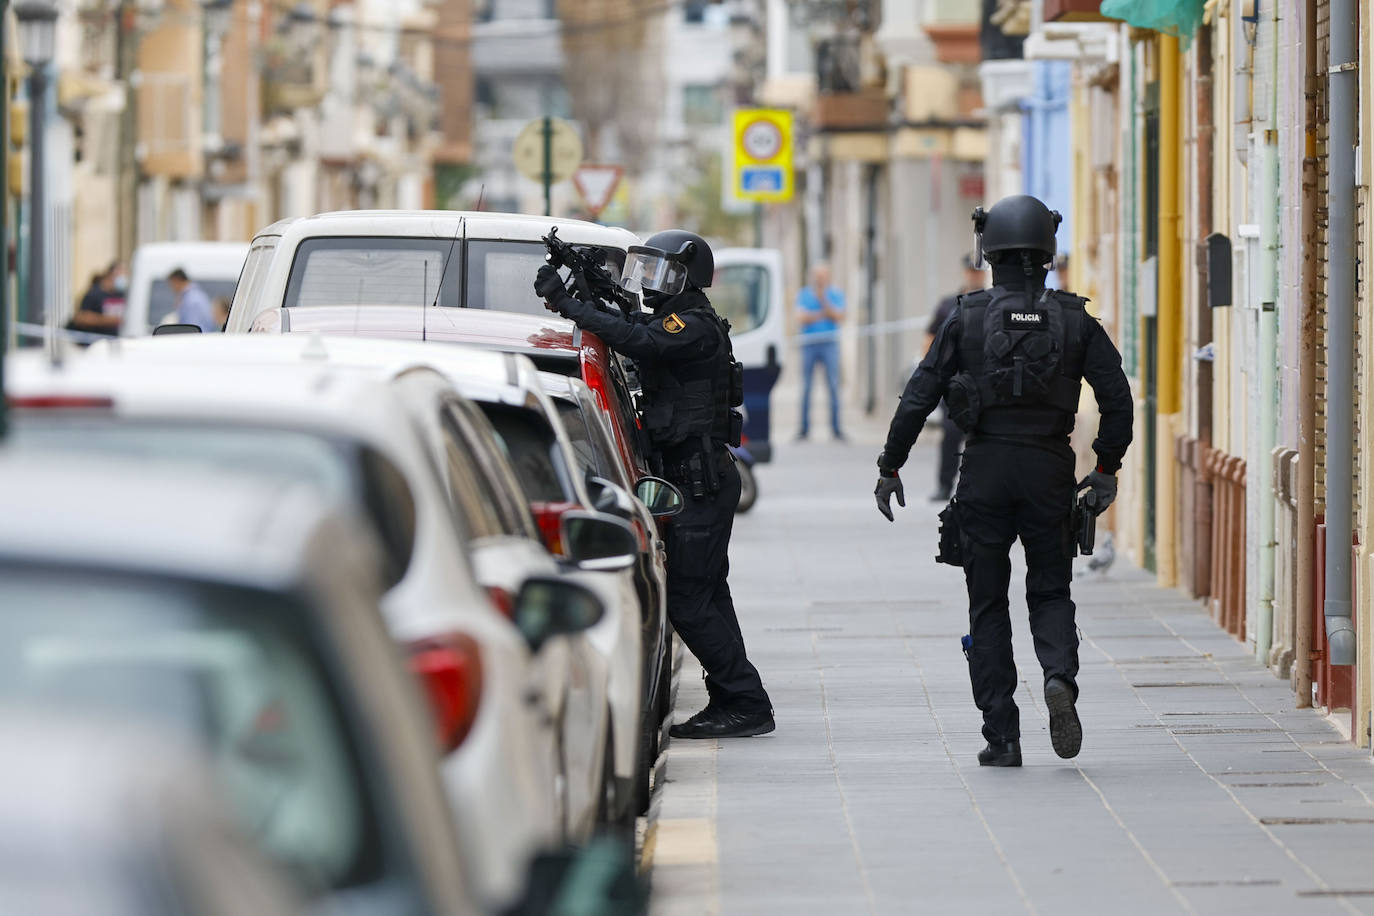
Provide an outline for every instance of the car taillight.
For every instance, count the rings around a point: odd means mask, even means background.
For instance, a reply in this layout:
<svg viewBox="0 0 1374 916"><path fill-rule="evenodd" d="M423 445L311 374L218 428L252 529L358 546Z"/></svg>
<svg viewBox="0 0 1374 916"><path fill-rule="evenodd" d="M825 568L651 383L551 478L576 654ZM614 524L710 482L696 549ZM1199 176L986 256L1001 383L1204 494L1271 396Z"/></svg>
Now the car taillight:
<svg viewBox="0 0 1374 916"><path fill-rule="evenodd" d="M557 555L562 555L564 551L562 542L561 531L562 516L568 511L578 508L577 504L568 502L532 502L530 507L540 530L545 545L550 552Z"/></svg>
<svg viewBox="0 0 1374 916"><path fill-rule="evenodd" d="M498 586L487 586L486 591L494 607L507 618L513 618L514 614L515 597L511 592Z"/></svg>
<svg viewBox="0 0 1374 916"><path fill-rule="evenodd" d="M421 640L410 644L410 668L423 685L429 698L435 719L436 735L441 751L447 753L459 747L473 727L480 704L482 685L482 668L478 644L471 638L462 634L451 634L446 636Z"/></svg>
<svg viewBox="0 0 1374 916"><path fill-rule="evenodd" d="M7 403L10 407L18 409L109 409L115 405L110 397L71 395L38 395L36 396L11 396L7 398Z"/></svg>

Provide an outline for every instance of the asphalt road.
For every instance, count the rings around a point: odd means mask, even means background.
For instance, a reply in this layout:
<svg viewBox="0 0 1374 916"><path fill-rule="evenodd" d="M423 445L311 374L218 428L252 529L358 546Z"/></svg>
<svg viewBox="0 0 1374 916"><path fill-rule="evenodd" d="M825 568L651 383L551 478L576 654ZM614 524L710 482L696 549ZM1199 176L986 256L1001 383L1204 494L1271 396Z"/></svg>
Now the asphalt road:
<svg viewBox="0 0 1374 916"><path fill-rule="evenodd" d="M1063 762L1052 751L1022 597L1013 593L1025 764L1021 770L980 769L974 757L982 744L959 641L967 626L961 572L933 564L937 507L924 501L933 480L934 448L919 446L907 471L908 506L891 525L877 515L871 496L879 431L870 426L853 446L819 442L781 447L776 463L762 469L760 505L736 525L732 581L747 642L775 703L778 731L768 737L719 742L672 742L644 843L657 916L717 914L996 913L1374 913L1374 765L1317 712L1293 709L1293 693L1215 626L1197 604L1119 562L1107 578L1075 585L1083 638L1080 711L1086 733L1081 757ZM676 716L683 719L706 702L697 669L689 655L680 674Z"/></svg>

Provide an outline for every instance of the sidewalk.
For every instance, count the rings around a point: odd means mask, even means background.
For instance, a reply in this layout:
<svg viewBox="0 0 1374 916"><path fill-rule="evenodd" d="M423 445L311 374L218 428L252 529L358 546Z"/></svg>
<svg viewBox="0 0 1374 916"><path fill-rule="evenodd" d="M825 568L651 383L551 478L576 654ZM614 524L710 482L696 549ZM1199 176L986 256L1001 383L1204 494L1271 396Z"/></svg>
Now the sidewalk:
<svg viewBox="0 0 1374 916"><path fill-rule="evenodd" d="M1374 765L1315 712L1293 709L1293 695L1193 604L1119 561L1108 579L1075 583L1081 629L1083 752L1075 761L1061 761L1051 749L1017 573L1012 582L1025 768L989 771L975 764L982 741L958 639L967 630L962 575L933 563L936 507L924 501L933 479L934 442L924 442L904 472L909 506L892 526L879 518L871 499L877 433L854 425L863 445L782 446L775 464L760 469L760 505L736 525L732 582L746 639L774 700L779 731L768 737L727 742L672 742L646 840L657 916L716 914L987 913L1374 913ZM678 719L705 704L698 669L688 655L679 679Z"/></svg>

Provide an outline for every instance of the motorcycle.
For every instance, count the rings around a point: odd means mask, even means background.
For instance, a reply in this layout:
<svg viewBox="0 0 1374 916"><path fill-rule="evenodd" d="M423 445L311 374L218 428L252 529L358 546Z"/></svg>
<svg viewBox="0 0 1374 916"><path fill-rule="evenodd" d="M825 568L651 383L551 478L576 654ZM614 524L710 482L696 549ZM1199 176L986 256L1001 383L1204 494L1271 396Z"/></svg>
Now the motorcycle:
<svg viewBox="0 0 1374 916"><path fill-rule="evenodd" d="M730 446L730 451L734 455L741 480L741 493L739 502L736 510L737 514L746 513L753 507L758 497L758 487L756 478L753 468L756 462L755 458L749 451L744 443L739 446Z"/></svg>

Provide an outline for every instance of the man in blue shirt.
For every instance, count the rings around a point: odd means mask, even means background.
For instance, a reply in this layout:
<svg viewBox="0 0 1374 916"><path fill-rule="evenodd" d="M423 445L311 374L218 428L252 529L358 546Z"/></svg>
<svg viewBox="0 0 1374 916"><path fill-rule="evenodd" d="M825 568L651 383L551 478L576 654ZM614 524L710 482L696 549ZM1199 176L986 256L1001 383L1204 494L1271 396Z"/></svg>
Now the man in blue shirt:
<svg viewBox="0 0 1374 916"><path fill-rule="evenodd" d="M830 399L832 432L836 440L844 440L840 422L839 383L840 370L838 333L845 311L843 292L830 285L830 271L828 265L822 263L814 266L811 273L811 284L798 294L797 313L802 335L802 357L803 389L799 440L809 436L810 404L814 371L817 365L824 366Z"/></svg>
<svg viewBox="0 0 1374 916"><path fill-rule="evenodd" d="M168 276L168 284L176 295L176 310L178 323L197 325L205 333L221 332L222 328L215 320L212 302L204 290L197 284L191 281L183 269L177 268Z"/></svg>

